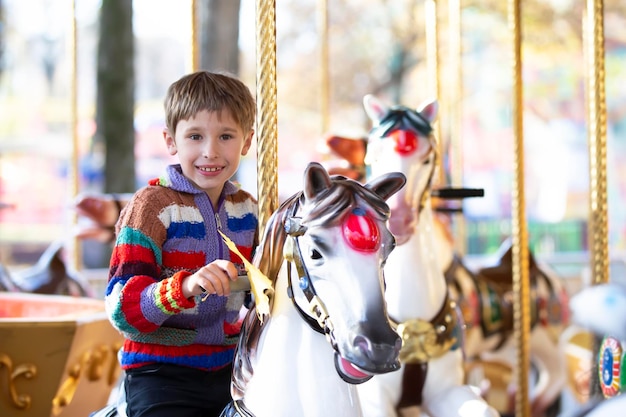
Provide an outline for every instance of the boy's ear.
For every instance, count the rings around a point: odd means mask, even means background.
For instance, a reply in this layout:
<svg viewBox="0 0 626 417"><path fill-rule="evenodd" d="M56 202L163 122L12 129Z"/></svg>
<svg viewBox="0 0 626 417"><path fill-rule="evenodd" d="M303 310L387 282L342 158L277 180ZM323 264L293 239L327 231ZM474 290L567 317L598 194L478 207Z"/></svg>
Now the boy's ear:
<svg viewBox="0 0 626 417"><path fill-rule="evenodd" d="M167 128L163 128L163 135L168 152L170 155L174 155L178 152L177 151L175 140L173 136L172 136Z"/></svg>
<svg viewBox="0 0 626 417"><path fill-rule="evenodd" d="M250 131L244 139L244 141L241 153L242 156L245 156L248 152L252 144L252 140L254 135L254 130L250 130Z"/></svg>

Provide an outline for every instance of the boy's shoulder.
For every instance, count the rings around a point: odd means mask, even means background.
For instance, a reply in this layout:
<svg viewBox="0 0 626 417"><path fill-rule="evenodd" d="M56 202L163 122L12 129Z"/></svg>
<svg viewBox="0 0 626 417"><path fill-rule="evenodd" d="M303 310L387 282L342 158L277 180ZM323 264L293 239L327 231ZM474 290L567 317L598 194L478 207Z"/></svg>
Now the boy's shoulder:
<svg viewBox="0 0 626 417"><path fill-rule="evenodd" d="M153 185L149 184L138 189L133 196L134 203L144 203L158 206L160 202L165 205L170 204L174 201L190 203L193 203L193 196L189 194L175 190L169 187L165 187L160 185Z"/></svg>
<svg viewBox="0 0 626 417"><path fill-rule="evenodd" d="M225 193L225 199L233 203L245 203L250 204L257 205L257 200L254 195L240 187L238 183L231 183L233 187L228 191L230 192Z"/></svg>

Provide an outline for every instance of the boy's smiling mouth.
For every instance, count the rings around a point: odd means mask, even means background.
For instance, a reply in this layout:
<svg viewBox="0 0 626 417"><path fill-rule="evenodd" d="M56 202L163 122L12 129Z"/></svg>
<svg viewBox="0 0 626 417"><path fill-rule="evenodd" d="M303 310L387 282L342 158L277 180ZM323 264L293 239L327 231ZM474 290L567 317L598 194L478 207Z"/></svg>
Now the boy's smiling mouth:
<svg viewBox="0 0 626 417"><path fill-rule="evenodd" d="M222 170L222 168L220 167L198 167L199 170L205 172L216 172Z"/></svg>

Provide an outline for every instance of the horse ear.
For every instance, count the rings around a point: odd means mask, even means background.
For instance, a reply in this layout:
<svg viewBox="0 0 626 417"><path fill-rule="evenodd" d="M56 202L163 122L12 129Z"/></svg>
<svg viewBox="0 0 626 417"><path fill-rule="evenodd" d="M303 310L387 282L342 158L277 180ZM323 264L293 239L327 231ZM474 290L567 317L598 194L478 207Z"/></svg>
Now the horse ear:
<svg viewBox="0 0 626 417"><path fill-rule="evenodd" d="M331 187L331 180L329 175L322 165L316 162L310 162L305 171L304 178L304 194L307 200L313 200L318 194Z"/></svg>
<svg viewBox="0 0 626 417"><path fill-rule="evenodd" d="M367 138L352 138L336 135L330 135L326 137L326 144L331 150L341 158L345 160L352 165L363 165L365 157L367 145Z"/></svg>
<svg viewBox="0 0 626 417"><path fill-rule="evenodd" d="M434 100L425 102L416 110L432 124L436 119L438 115L439 106L438 102L435 98Z"/></svg>
<svg viewBox="0 0 626 417"><path fill-rule="evenodd" d="M368 116L372 121L374 125L378 125L383 116L389 111L389 107L376 97L373 95L369 94L365 96L364 95L363 104L366 112Z"/></svg>
<svg viewBox="0 0 626 417"><path fill-rule="evenodd" d="M374 192L384 200L386 200L401 189L406 184L406 176L400 172L391 172L380 176L368 182L365 186L368 189Z"/></svg>

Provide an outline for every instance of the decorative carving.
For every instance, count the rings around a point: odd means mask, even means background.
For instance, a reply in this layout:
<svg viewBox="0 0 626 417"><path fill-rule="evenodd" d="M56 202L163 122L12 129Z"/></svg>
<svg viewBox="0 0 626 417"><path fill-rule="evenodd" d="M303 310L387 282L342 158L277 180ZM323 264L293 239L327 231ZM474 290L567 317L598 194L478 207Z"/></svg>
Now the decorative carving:
<svg viewBox="0 0 626 417"><path fill-rule="evenodd" d="M24 410L29 408L31 404L31 396L27 394L18 394L15 385L15 380L20 377L31 379L37 375L37 369L35 365L31 364L21 364L14 367L11 358L6 354L0 352L0 370L4 367L7 369L7 375L8 389L11 400L15 408Z"/></svg>
<svg viewBox="0 0 626 417"><path fill-rule="evenodd" d="M69 368L67 372L68 376L63 382L52 401L52 415L55 416L60 414L64 407L70 404L82 377L91 382L97 381L106 376L108 386L115 383L118 366L116 357L116 353L121 345L118 343L114 345L104 345L96 347L83 353L75 364ZM108 363L108 371L105 369Z"/></svg>

